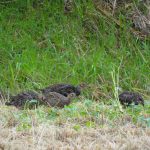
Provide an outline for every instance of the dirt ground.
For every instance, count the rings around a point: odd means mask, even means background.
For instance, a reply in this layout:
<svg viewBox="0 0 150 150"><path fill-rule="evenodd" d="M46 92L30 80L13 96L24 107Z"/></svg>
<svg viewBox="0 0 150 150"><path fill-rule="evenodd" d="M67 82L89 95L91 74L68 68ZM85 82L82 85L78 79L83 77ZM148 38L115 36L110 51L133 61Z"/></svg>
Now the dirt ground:
<svg viewBox="0 0 150 150"><path fill-rule="evenodd" d="M78 131L74 130L70 124L66 124L61 126L57 126L46 124L42 124L37 127L33 126L31 130L29 131L18 131L17 132L15 128L8 128L0 127L0 149L4 150L8 150L12 149L17 150L35 150L33 149L40 150L64 149L81 150L98 150L102 149L109 150L136 150L150 150L150 129L146 128L148 129L139 128L133 125L129 124L125 125L126 126L121 126L118 128L102 127L104 128L87 128L83 127Z"/></svg>

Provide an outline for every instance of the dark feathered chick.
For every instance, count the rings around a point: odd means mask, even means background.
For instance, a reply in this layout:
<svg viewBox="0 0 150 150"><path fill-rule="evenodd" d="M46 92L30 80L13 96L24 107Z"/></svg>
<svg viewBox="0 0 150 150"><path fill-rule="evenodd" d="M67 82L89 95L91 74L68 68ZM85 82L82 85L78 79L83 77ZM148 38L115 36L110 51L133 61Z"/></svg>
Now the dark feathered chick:
<svg viewBox="0 0 150 150"><path fill-rule="evenodd" d="M122 93L119 95L119 100L122 105L128 106L133 103L136 105L141 104L144 106L144 101L141 95L138 93L126 91Z"/></svg>
<svg viewBox="0 0 150 150"><path fill-rule="evenodd" d="M75 97L76 96L75 93L71 93L67 95L69 96L65 97L64 95L54 92L47 92L49 93L45 93L42 98L41 100L47 105L51 107L64 107L65 105L69 105L71 101L71 99Z"/></svg>
<svg viewBox="0 0 150 150"><path fill-rule="evenodd" d="M81 94L81 90L87 85L85 84L81 84L77 86L76 86L69 84L54 84L56 85L52 85L43 89L41 89L41 90L44 95L50 92L56 92L63 95L67 97L70 93L75 93L77 97L78 96Z"/></svg>
<svg viewBox="0 0 150 150"><path fill-rule="evenodd" d="M6 102L5 104L9 106L11 105L16 107L19 108L23 108L28 101L35 100L39 100L40 98L40 94L36 93L38 92L29 91L27 92L23 92L14 96L10 96L10 102Z"/></svg>

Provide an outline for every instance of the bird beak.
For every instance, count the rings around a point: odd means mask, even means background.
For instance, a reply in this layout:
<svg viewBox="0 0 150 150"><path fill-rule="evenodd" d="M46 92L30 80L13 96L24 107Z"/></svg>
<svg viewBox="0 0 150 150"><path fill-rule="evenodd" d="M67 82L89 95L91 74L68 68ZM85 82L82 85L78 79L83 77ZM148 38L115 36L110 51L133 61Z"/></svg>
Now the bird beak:
<svg viewBox="0 0 150 150"><path fill-rule="evenodd" d="M40 95L37 97L41 100L44 100L45 98L45 96L41 94L42 95Z"/></svg>

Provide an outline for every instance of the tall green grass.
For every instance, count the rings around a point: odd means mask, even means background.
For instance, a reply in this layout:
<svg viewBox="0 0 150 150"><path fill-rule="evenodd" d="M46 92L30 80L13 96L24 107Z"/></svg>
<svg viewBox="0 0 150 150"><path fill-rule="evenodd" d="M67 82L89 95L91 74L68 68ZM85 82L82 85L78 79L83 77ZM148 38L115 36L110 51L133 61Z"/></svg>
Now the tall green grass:
<svg viewBox="0 0 150 150"><path fill-rule="evenodd" d="M48 85L54 83L66 82L74 84L78 84L81 82L85 82L91 84L100 84L104 92L113 91L113 83L111 73L113 70L117 70L120 65L119 86L123 89L141 89L146 91L150 85L150 43L136 39L128 30L128 24L121 29L115 27L115 24L105 18L99 13L95 9L91 2L84 3L79 0L75 4L75 8L71 14L65 15L63 11L63 2L58 3L54 1L46 2L42 6L35 9L31 7L26 7L22 6L23 9L20 9L20 5L10 5L6 7L0 5L0 60L0 88L4 90L8 89L13 92L16 92L27 89L35 89L47 86ZM100 77L105 81L101 82ZM27 6L31 6L29 2ZM84 6L84 5L86 5L86 10Z"/></svg>

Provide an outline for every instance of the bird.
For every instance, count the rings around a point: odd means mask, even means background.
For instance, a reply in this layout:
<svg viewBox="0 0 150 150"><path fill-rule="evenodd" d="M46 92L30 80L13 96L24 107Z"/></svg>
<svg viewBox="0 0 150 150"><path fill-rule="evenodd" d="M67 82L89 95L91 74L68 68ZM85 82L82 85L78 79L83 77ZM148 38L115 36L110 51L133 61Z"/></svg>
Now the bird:
<svg viewBox="0 0 150 150"><path fill-rule="evenodd" d="M10 96L10 102L6 102L5 105L10 106L14 106L18 108L23 108L27 103L28 102L32 101L33 100L37 100L36 106L38 102L42 102L40 101L41 97L41 94L38 93L34 91L26 91L28 92L23 92L18 94L14 96Z"/></svg>
<svg viewBox="0 0 150 150"><path fill-rule="evenodd" d="M87 86L85 83L83 83L81 84L77 86L76 86L69 84L56 84L52 85L40 90L43 94L46 94L50 92L56 92L60 94L61 94L66 97L71 93L75 93L77 97L78 96L81 94L81 90Z"/></svg>
<svg viewBox="0 0 150 150"><path fill-rule="evenodd" d="M31 108L33 108L33 106L37 106L42 104L47 103L47 105L62 107L65 105L67 105L70 103L71 95L74 95L74 97L78 96L81 94L81 90L85 87L86 87L86 84L82 83L84 84L77 85L79 86L74 86L70 84L57 84L49 86L43 89L41 89L37 91L28 91L20 93L14 96L11 95L9 98L10 101L5 103L5 105L10 106L14 106L20 109L25 107L28 102L29 102L30 109ZM35 100L37 101L32 101ZM58 101L58 105L57 103Z"/></svg>
<svg viewBox="0 0 150 150"><path fill-rule="evenodd" d="M127 106L131 105L133 102L135 106L136 105L140 104L144 106L144 100L140 94L138 93L127 91L124 92L119 95L119 100L122 105Z"/></svg>
<svg viewBox="0 0 150 150"><path fill-rule="evenodd" d="M63 95L56 92L49 92L44 94L43 95L41 101L42 101L47 105L51 107L64 107L65 105L69 105L71 101L71 99L76 97L76 94L74 93L67 94L69 95L67 97Z"/></svg>

